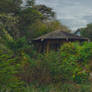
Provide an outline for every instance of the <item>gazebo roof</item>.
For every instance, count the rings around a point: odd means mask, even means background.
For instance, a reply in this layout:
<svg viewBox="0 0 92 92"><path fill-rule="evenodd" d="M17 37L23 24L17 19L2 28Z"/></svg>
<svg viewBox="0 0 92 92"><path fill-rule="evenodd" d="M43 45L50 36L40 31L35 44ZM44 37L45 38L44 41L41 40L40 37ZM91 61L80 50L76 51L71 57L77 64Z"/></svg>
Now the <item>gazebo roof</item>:
<svg viewBox="0 0 92 92"><path fill-rule="evenodd" d="M83 40L88 40L88 39L74 34L72 33L61 31L54 31L49 33L36 38L33 40L40 40L53 39L70 39Z"/></svg>

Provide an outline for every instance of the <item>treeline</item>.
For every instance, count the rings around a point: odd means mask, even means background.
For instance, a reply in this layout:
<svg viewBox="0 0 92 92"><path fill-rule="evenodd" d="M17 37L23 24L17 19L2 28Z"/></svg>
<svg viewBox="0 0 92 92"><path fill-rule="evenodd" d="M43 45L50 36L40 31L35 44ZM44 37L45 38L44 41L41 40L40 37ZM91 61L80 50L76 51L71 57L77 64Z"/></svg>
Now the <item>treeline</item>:
<svg viewBox="0 0 92 92"><path fill-rule="evenodd" d="M2 31L2 29L5 30L1 32L4 32L4 33L0 34L0 36L2 36L5 32L4 31L7 31L8 36L9 35L15 40L25 36L27 40L31 41L34 38L46 33L50 32L54 30L62 29L63 30L67 30L65 31L69 30L68 28L60 24L55 18L55 14L52 10L52 9L47 7L43 5L33 5L35 4L30 2L32 1L28 0L28 2L26 6L21 6L21 2L23 1L19 0L15 1L11 0L1 0L0 3L1 4L0 7L0 20L1 24L0 22L1 27L0 28Z"/></svg>
<svg viewBox="0 0 92 92"><path fill-rule="evenodd" d="M35 1L33 0L27 0L27 5L21 5L23 1L19 0L0 0L0 91L5 92L25 92L29 91L28 86L33 85L35 85L35 89L36 88L43 85L56 84L60 84L68 82L78 84L87 83L89 78L89 73L91 70L91 66L90 62L92 55L92 43L86 43L79 45L81 44L75 43L70 43L66 44L61 47L60 51L56 52L51 51L48 55L44 53L45 54L41 54L37 53L32 43L32 41L34 38L52 31L61 30L70 32L70 30L65 26L61 24L56 20L55 15L55 14L52 9L46 6L42 5L35 5Z"/></svg>
<svg viewBox="0 0 92 92"><path fill-rule="evenodd" d="M86 27L77 29L75 33L76 33L84 37L88 38L90 38L88 39L92 41L92 23L89 24L88 23Z"/></svg>

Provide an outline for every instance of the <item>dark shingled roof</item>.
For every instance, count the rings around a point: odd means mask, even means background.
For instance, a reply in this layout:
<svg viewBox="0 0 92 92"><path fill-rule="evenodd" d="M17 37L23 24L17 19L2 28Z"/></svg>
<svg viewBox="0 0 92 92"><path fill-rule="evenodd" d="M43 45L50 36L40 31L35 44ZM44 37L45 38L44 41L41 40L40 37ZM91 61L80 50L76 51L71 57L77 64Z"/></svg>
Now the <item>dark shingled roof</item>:
<svg viewBox="0 0 92 92"><path fill-rule="evenodd" d="M67 32L61 31L53 31L55 32L51 32L47 34L41 36L33 40L39 40L52 39L70 39L83 40L89 40L86 38L84 38L80 36Z"/></svg>

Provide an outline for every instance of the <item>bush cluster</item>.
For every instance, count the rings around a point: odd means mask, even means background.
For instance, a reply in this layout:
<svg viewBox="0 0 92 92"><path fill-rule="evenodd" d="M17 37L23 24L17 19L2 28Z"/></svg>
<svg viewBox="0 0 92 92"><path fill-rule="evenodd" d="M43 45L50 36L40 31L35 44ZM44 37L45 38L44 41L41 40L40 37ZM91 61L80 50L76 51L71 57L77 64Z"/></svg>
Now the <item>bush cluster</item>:
<svg viewBox="0 0 92 92"><path fill-rule="evenodd" d="M92 43L85 43L81 44L77 43L67 43L63 45L58 52L52 51L47 54L40 54L36 56L36 58L29 57L28 62L24 65L24 69L22 73L21 72L22 79L28 83L32 83L45 84L52 83L63 82L68 81L78 83L84 83L88 81L89 73L89 68L88 63L89 65L92 55Z"/></svg>
<svg viewBox="0 0 92 92"><path fill-rule="evenodd" d="M37 53L33 48L28 46L28 48L24 46L25 49L21 49L21 53L20 51L20 47L17 55L15 55L16 51L15 53L12 49L8 49L7 51L7 48L0 49L0 69L0 81L1 89L4 88L6 89L8 87L12 88L15 90L17 90L19 87L19 90L23 90L24 87L28 85L33 84L37 86L40 85L54 84L65 83L75 83L79 84L88 83L89 75L91 67L92 53L92 44L91 42L89 43L81 43L83 44L75 43L67 43L62 46L59 51L50 51L47 55L46 53L42 54L37 54ZM31 51L32 51L32 53L30 52ZM17 42L16 43L17 45ZM30 49L30 51L29 50Z"/></svg>

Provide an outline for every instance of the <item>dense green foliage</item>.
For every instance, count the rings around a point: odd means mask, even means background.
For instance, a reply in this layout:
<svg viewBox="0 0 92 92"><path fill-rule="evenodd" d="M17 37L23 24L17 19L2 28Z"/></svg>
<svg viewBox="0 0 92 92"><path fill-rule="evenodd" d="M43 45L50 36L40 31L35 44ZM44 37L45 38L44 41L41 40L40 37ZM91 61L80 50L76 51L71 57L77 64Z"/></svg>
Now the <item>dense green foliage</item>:
<svg viewBox="0 0 92 92"><path fill-rule="evenodd" d="M5 86L5 88L10 87L19 88L18 85L22 87L23 91L24 89L23 84L29 85L34 83L35 87L37 86L53 84L55 85L58 84L62 85L62 81L64 83L77 83L75 86L76 89L76 85L85 84L85 85L89 83L89 78L90 68L89 64L92 62L90 62L92 59L92 43L85 43L81 45L78 43L67 43L62 46L59 52L55 52L51 51L47 56L47 54L41 55L43 54L37 54L33 52L30 53L33 55L31 55L27 53L26 54L25 45L24 47L20 49L20 47L18 47L22 45L15 45L13 46L18 46L17 49L14 49L10 48L10 51L8 48L8 50L4 48L4 50L2 47L0 54L0 60L1 62L0 67L4 66L3 67L0 71L0 75L3 75L0 77L1 85L2 85L1 87ZM14 51L18 51L16 56L15 57L16 52ZM24 42L23 40L21 41L20 39L20 42ZM16 44L20 44L22 43L18 43ZM32 51L31 49L32 47L29 48ZM5 83L9 82L8 83L8 84ZM12 47L11 45L9 46ZM27 50L27 46L26 48ZM87 56L86 54L87 52ZM21 90L20 88L19 90ZM68 90L67 88L66 90ZM69 90L71 90L70 88ZM4 80L5 79L7 80ZM30 89L31 91L31 88Z"/></svg>
<svg viewBox="0 0 92 92"><path fill-rule="evenodd" d="M80 32L80 35L84 37L89 38L91 41L92 39L92 23L90 24L88 24L87 27L78 29L77 32Z"/></svg>
<svg viewBox="0 0 92 92"><path fill-rule="evenodd" d="M83 83L87 81L88 81L89 72L90 70L88 66L89 61L92 59L92 43L85 43L82 45L81 46L77 43L68 43L61 47L60 52L52 52L47 55L47 54L42 55L38 55L35 60L34 58L29 60L28 68L27 67L24 73L26 75L24 75L25 77L29 77L28 81L29 83L33 81L34 82L42 84L44 83L45 84L50 83L54 83L62 81L70 81L79 83ZM30 67L32 68L29 69L29 67ZM87 52L87 56L86 54ZM28 73L28 76L27 75Z"/></svg>
<svg viewBox="0 0 92 92"><path fill-rule="evenodd" d="M19 12L21 3L22 3L22 0L0 0L0 13L5 13L3 12L8 13L15 13Z"/></svg>
<svg viewBox="0 0 92 92"><path fill-rule="evenodd" d="M32 42L32 39L41 35L57 30L61 30L70 32L70 30L65 26L61 24L56 20L55 15L55 14L52 9L46 6L42 5L35 5L35 4L34 0L27 0L27 5L23 6L21 6L21 0L1 0L0 3L0 91L3 92L32 92L49 92L53 91L57 92L61 91L64 92L73 90L76 92L78 92L76 87L80 87L79 92L87 92L85 91L88 87L89 89L90 90L90 86L89 79L90 81L89 75L92 69L92 63L91 65L92 55L92 43L81 43L83 44L75 43L69 43L62 45L62 46L59 51L55 52L56 51L50 51L47 55L46 53L42 54L41 53L37 53ZM71 83L70 87L69 83ZM89 86L87 86L88 83ZM53 86L57 85L56 86L56 87ZM91 92L90 91L86 91L89 92ZM75 84L74 86L72 85ZM41 88L36 88L39 87Z"/></svg>

